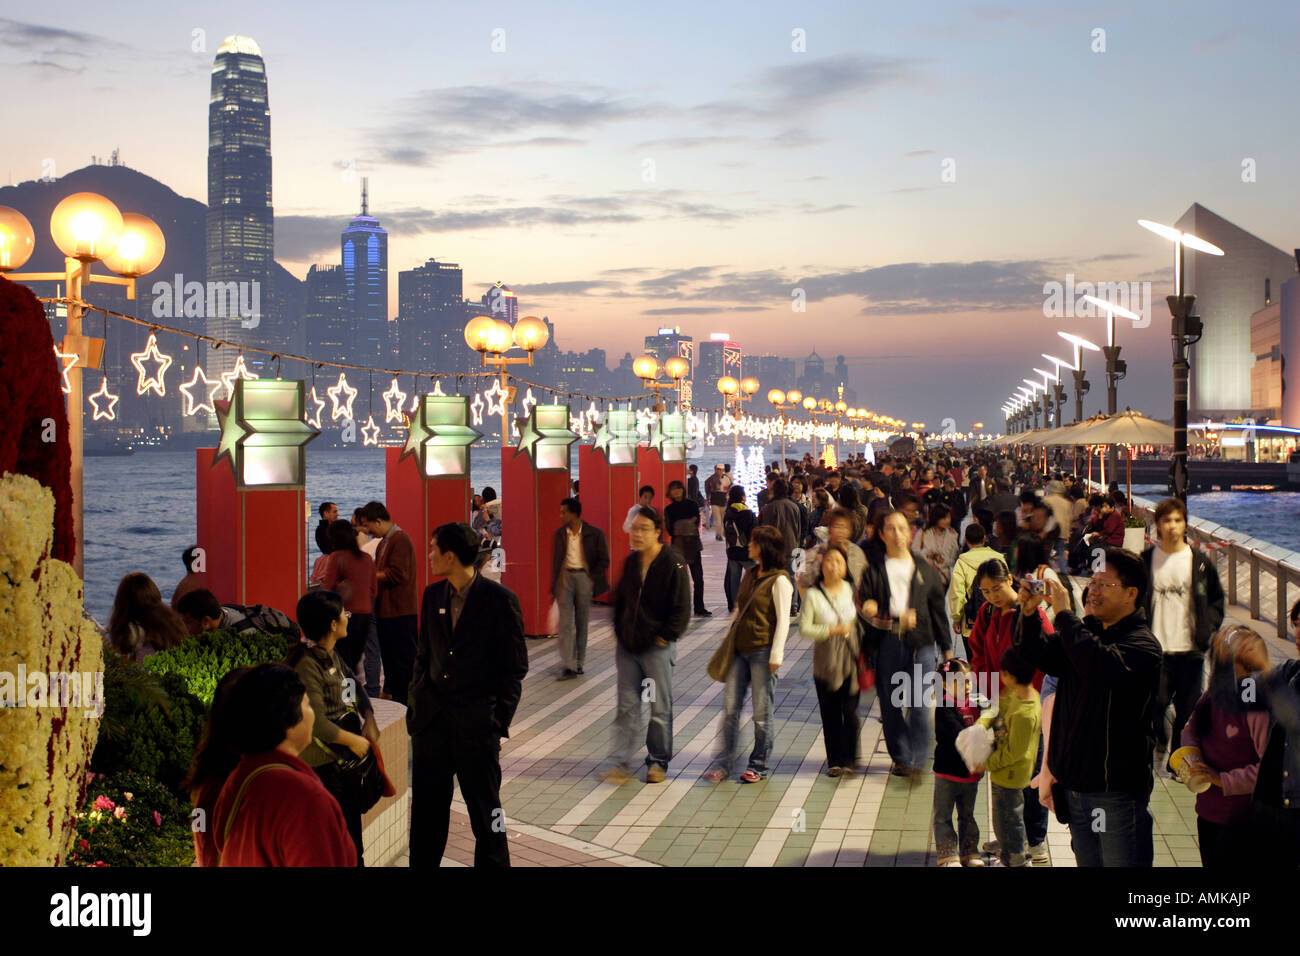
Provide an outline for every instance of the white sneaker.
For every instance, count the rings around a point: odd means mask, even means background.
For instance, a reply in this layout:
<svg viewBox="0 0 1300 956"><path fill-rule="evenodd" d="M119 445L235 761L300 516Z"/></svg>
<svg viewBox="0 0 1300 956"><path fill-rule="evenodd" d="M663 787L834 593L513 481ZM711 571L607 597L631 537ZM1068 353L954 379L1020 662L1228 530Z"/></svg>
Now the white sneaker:
<svg viewBox="0 0 1300 956"><path fill-rule="evenodd" d="M1050 865L1050 858L1047 846L1043 843L1029 845L1028 850L1028 855L1032 865L1037 866Z"/></svg>

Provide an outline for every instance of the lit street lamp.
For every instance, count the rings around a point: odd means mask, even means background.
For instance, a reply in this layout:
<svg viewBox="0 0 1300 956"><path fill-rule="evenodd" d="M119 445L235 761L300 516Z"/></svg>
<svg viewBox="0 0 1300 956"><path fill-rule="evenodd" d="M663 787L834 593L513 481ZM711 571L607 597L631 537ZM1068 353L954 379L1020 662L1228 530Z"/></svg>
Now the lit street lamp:
<svg viewBox="0 0 1300 956"><path fill-rule="evenodd" d="M1115 315L1137 322L1142 317L1127 309L1094 296L1084 295L1083 300L1104 311L1107 317L1107 345L1101 349L1106 359L1107 393L1107 414L1114 415L1117 411L1117 383L1126 376L1126 362L1119 359L1120 347L1115 342ZM1110 473L1115 475L1118 464L1118 447L1113 445L1109 449L1108 461Z"/></svg>
<svg viewBox="0 0 1300 956"><path fill-rule="evenodd" d="M549 331L544 321L534 316L521 317L513 327L504 320L481 314L470 320L464 330L464 339L470 348L480 353L482 366L495 365L498 371L500 388L506 394L502 401L502 418L501 447L505 448L509 438L508 414L513 401L515 389L507 385L506 367L515 364L532 365L534 352L544 347L549 339ZM518 347L526 352L526 356L506 356L511 347Z"/></svg>
<svg viewBox="0 0 1300 956"><path fill-rule="evenodd" d="M781 432L782 448L781 467L783 472L787 466L786 457L786 426L787 420L786 411L796 409L803 398L802 393L796 389L792 389L787 392L773 387L767 394L768 403L779 412L782 425Z"/></svg>
<svg viewBox="0 0 1300 956"><path fill-rule="evenodd" d="M1203 332L1202 318L1192 314L1196 296L1184 294L1184 250L1187 246L1196 251L1215 256L1225 255L1222 249L1189 233L1147 220L1138 220L1139 225L1175 243L1176 295L1166 297L1171 313L1171 333L1173 341L1174 434L1173 473L1174 494L1185 503L1187 492L1187 427L1189 366L1188 347L1200 340Z"/></svg>
<svg viewBox="0 0 1300 956"><path fill-rule="evenodd" d="M1083 397L1089 390L1090 384L1086 381L1082 361L1082 351L1086 349L1092 351L1101 351L1100 347L1083 338L1068 332L1058 331L1058 335L1072 344L1074 351L1073 373L1075 392L1075 422L1080 423L1083 418Z"/></svg>
<svg viewBox="0 0 1300 956"><path fill-rule="evenodd" d="M34 231L25 216L10 207L0 207L0 272L17 282L64 282L67 313L66 334L59 351L78 360L64 373L69 385L67 402L69 426L73 523L76 548L72 567L84 579L84 542L82 370L101 368L104 340L82 335L82 319L89 305L82 297L87 282L124 286L128 300L135 300L135 279L157 269L166 251L163 233L152 220L137 214L122 214L108 198L85 191L67 196L54 208L50 224L51 239L65 256L64 272L36 273L11 272L26 263L34 248ZM117 275L91 274L91 265L98 260Z"/></svg>

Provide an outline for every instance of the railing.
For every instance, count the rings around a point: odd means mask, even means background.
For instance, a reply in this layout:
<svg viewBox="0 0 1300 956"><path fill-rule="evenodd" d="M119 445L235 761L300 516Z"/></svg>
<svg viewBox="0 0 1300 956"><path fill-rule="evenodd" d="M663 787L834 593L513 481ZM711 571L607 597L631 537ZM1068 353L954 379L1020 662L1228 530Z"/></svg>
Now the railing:
<svg viewBox="0 0 1300 956"><path fill-rule="evenodd" d="M1300 598L1300 553L1219 525L1207 519L1190 516L1188 523L1187 538L1198 545L1203 553L1214 560L1229 603L1248 607L1251 618L1274 623L1279 639L1290 641L1289 615L1293 602ZM1156 501L1133 496L1133 513L1148 522L1148 541Z"/></svg>

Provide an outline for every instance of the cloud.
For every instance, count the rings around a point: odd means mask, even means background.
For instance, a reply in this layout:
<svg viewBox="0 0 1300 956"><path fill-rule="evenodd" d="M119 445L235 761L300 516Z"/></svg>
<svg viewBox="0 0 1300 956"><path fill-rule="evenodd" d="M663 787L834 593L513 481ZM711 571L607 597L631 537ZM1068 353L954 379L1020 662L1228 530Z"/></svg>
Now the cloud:
<svg viewBox="0 0 1300 956"><path fill-rule="evenodd" d="M724 312L742 313L767 311L768 307L764 306L714 306L710 307L670 307L641 310L641 315L654 316L695 315L709 315Z"/></svg>
<svg viewBox="0 0 1300 956"><path fill-rule="evenodd" d="M105 42L104 38L91 34L61 28L23 22L0 17L0 44L20 48L27 48L34 45L48 45L55 42L65 41L77 47Z"/></svg>
<svg viewBox="0 0 1300 956"><path fill-rule="evenodd" d="M906 82L913 77L915 61L893 57L845 54L831 57L807 60L796 64L767 68L761 75L761 81L776 103L808 109L890 85Z"/></svg>
<svg viewBox="0 0 1300 956"><path fill-rule="evenodd" d="M934 155L937 154L936 150L930 149L922 149L920 150L915 150L903 153L904 156L910 158Z"/></svg>

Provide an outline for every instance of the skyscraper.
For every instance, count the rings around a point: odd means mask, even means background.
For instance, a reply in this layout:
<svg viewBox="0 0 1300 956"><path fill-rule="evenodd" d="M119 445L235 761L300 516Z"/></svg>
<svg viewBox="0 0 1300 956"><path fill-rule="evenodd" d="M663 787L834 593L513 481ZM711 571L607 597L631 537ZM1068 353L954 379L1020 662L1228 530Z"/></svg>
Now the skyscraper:
<svg viewBox="0 0 1300 956"><path fill-rule="evenodd" d="M342 233L342 265L348 300L348 317L352 327L352 359L361 364L376 362L382 365L381 356L389 351L387 263L387 233L368 212L368 180L362 178L361 212Z"/></svg>
<svg viewBox="0 0 1300 956"><path fill-rule="evenodd" d="M422 266L399 272L397 325L399 364L404 368L421 371L468 371L472 354L465 344L462 331L467 320L463 297L463 274L459 264L439 262L431 258Z"/></svg>
<svg viewBox="0 0 1300 956"><path fill-rule="evenodd" d="M342 267L337 265L329 266L313 265L306 276L306 303L304 312L308 350L310 356L326 359L341 360L348 348L350 332L347 291Z"/></svg>
<svg viewBox="0 0 1300 956"><path fill-rule="evenodd" d="M681 385L678 398L683 403L691 405L694 401L692 375L695 363L694 342L691 336L681 334L680 327L658 328L656 335L645 337L645 353L654 356L662 367L664 362L670 357L680 357L687 360L689 367Z"/></svg>
<svg viewBox="0 0 1300 956"><path fill-rule="evenodd" d="M258 44L250 38L230 35L219 47L211 74L209 114L208 197L206 224L206 277L209 283L254 283L262 309L256 321L229 315L206 315L207 334L240 345L261 345L277 333L273 283L274 247L269 107L265 66ZM238 349L208 350L205 359L205 371L212 378L234 367Z"/></svg>
<svg viewBox="0 0 1300 956"><path fill-rule="evenodd" d="M722 403L721 393L717 390L717 383L723 376L731 376L739 381L742 377L742 350L739 344L730 340L728 333L711 333L710 339L699 342L693 378L695 405L702 407L720 407Z"/></svg>
<svg viewBox="0 0 1300 956"><path fill-rule="evenodd" d="M510 287L499 281L486 291L482 298L482 302L487 314L499 319L503 319L513 326L518 318L518 304L516 295L511 291Z"/></svg>

